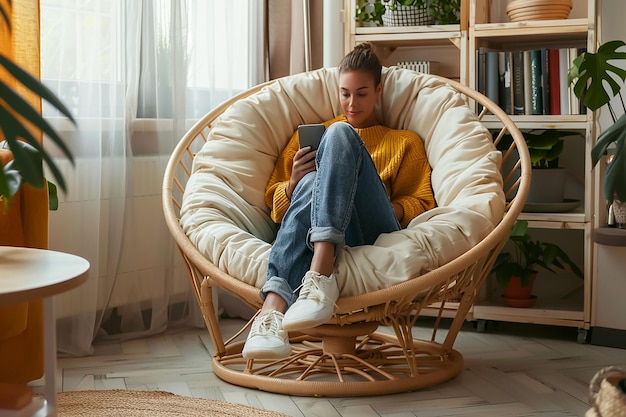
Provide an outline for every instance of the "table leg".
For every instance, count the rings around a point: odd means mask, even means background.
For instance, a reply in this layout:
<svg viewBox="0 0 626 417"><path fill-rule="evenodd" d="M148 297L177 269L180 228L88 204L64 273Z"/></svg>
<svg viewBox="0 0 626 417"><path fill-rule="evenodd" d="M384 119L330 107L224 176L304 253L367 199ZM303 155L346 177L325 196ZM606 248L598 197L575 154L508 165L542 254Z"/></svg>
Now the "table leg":
<svg viewBox="0 0 626 417"><path fill-rule="evenodd" d="M47 403L46 406L48 412L47 416L56 416L57 400L56 394L57 390L56 375L57 366L56 347L56 323L54 303L54 296L44 298L43 305L44 318L43 322L44 326L44 364L45 380L44 395Z"/></svg>

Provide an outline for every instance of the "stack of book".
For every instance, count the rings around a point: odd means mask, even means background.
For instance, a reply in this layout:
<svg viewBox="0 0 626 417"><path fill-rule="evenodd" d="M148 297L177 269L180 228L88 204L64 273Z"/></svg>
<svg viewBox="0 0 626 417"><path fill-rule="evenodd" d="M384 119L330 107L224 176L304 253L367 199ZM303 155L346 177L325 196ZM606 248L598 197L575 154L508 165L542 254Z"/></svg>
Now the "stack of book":
<svg viewBox="0 0 626 417"><path fill-rule="evenodd" d="M480 48L477 52L477 89L497 104L507 113L513 115L573 115L585 113L585 109L580 100L576 97L568 83L568 72L573 60L586 49L579 48L547 48L527 50L501 51L496 51Z"/></svg>
<svg viewBox="0 0 626 417"><path fill-rule="evenodd" d="M403 62L398 62L397 66L401 68L409 69L418 72L426 74L431 74L431 71L435 71L434 68L436 63L432 61L401 61Z"/></svg>

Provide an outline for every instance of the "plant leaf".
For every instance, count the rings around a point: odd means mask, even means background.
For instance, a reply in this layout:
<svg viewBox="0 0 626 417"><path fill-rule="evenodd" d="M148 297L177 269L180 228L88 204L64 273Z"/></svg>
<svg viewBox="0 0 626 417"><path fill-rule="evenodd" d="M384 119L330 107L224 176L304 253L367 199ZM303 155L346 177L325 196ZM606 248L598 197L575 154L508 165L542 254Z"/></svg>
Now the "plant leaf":
<svg viewBox="0 0 626 417"><path fill-rule="evenodd" d="M595 54L587 52L581 55L574 60L568 74L568 79L572 82L575 78L574 93L580 99L585 86L588 87L583 99L583 104L592 111L594 111L606 104L620 91L622 82L626 79L626 70L610 64L609 61L626 59L626 52L617 52L616 50L621 47L626 45L623 41L618 40L607 42L600 46Z"/></svg>
<svg viewBox="0 0 626 417"><path fill-rule="evenodd" d="M615 156L612 161L612 162L607 165L605 172L603 189L605 198L609 201L612 201L616 192L619 201L626 201L626 130L622 129L621 131L616 131L615 135L617 136L616 143Z"/></svg>
<svg viewBox="0 0 626 417"><path fill-rule="evenodd" d="M11 23L10 18L7 12L1 4L0 5L0 14L2 15L2 19L7 26L10 32L11 30ZM12 2L9 0L9 4Z"/></svg>
<svg viewBox="0 0 626 417"><path fill-rule="evenodd" d="M49 207L49 211L54 211L58 210L59 203L58 196L57 188L55 184L49 181L47 183L48 187Z"/></svg>
<svg viewBox="0 0 626 417"><path fill-rule="evenodd" d="M32 135L14 116L0 105L0 118L3 119L3 128L9 148L12 152L15 163L15 167L23 176L25 181L35 187L40 188L44 185L44 175L42 163L42 156L43 148ZM22 137L26 142L18 140Z"/></svg>
<svg viewBox="0 0 626 417"><path fill-rule="evenodd" d="M4 67L14 78L34 93L51 104L70 120L75 125L75 121L70 112L62 102L57 98L55 94L37 79L2 54L0 54L0 65Z"/></svg>
<svg viewBox="0 0 626 417"><path fill-rule="evenodd" d="M23 142L16 140L19 137L26 139L30 145L36 149L40 158L44 159L50 170L62 189L66 191L66 186L62 174L50 156L44 149L41 144L37 141L25 127L21 125L16 118L0 105L0 119L4 119L3 128L6 135L6 139L17 163L16 168L25 175L25 180L32 185L39 188L43 186L43 169L40 161L38 167L25 168L30 166L30 161L24 152Z"/></svg>
<svg viewBox="0 0 626 417"><path fill-rule="evenodd" d="M59 135L39 113L29 103L16 93L4 83L0 81L0 95L14 112L15 112L48 135L51 140L56 144L71 161L74 161L71 153ZM34 146L36 146L35 142L39 142L35 139L33 141L26 137L20 136L28 141ZM21 125L15 117L11 117L15 120Z"/></svg>
<svg viewBox="0 0 626 417"><path fill-rule="evenodd" d="M11 161L0 169L0 195L4 197L5 203L9 203L8 202L8 198L12 196L18 191L22 184L22 177L19 172L13 167L14 161ZM0 165L2 165L1 161Z"/></svg>

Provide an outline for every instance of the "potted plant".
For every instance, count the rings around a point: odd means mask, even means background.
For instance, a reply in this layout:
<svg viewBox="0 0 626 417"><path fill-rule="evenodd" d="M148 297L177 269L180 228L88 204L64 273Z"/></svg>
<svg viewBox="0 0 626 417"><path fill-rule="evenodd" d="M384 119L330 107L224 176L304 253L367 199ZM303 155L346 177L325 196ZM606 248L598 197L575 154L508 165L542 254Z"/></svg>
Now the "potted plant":
<svg viewBox="0 0 626 417"><path fill-rule="evenodd" d="M36 109L31 106L25 98L16 92L13 84L8 84L0 79L0 131L3 135L0 142L5 141L2 146L10 150L13 155L13 160L4 166L0 160L0 199L5 200L5 209L8 203L8 199L16 193L24 182L28 183L35 187L40 188L46 184L43 168L43 161L45 161L55 179L63 190L67 189L61 173L49 154L33 134L32 130L40 130L48 136L71 161L74 161L71 153L59 135L39 113ZM14 81L50 103L74 123L73 119L69 111L50 90L39 81L0 52L0 66ZM7 29L11 29L7 11L0 3L0 24L6 25ZM53 184L49 188L51 205L56 201L56 188Z"/></svg>
<svg viewBox="0 0 626 417"><path fill-rule="evenodd" d="M563 203L566 180L566 170L559 166L559 158L564 148L564 137L578 135L578 132L549 129L539 129L522 132L527 144L533 169L531 185L527 201L529 203ZM513 139L510 135L504 135L497 147L501 150L507 150Z"/></svg>
<svg viewBox="0 0 626 417"><path fill-rule="evenodd" d="M450 24L459 23L460 5L460 0L375 0L371 1L365 0L359 0L356 5L355 20L362 23L372 22L379 26L413 26L428 25L434 22L438 24ZM398 14L404 14L400 17L397 17Z"/></svg>
<svg viewBox="0 0 626 417"><path fill-rule="evenodd" d="M596 111L605 105L608 107L613 123L608 129L601 133L591 151L592 163L594 168L610 146L615 145L615 152L605 171L603 189L603 193L615 216L616 223L621 227L626 227L626 108L621 92L621 88L626 77L626 70L612 64L615 60L626 60L626 52L617 51L626 45L622 40L615 40L601 44L596 53L584 52L575 59L569 69L568 80L570 84L574 83L574 93L582 102L585 107L592 111ZM616 113L611 104L611 99L618 94L622 105L622 114L618 119Z"/></svg>
<svg viewBox="0 0 626 417"><path fill-rule="evenodd" d="M531 239L527 232L528 222L524 220L517 220L507 238L513 245L513 252L501 252L497 257L491 271L495 276L498 283L504 290L503 298L507 305L518 307L529 307L534 304L535 298L532 294L532 286L540 267L554 273L554 268L565 270L568 266L578 277L583 278L583 273L578 267L558 245ZM518 293L514 291L522 289L523 293Z"/></svg>

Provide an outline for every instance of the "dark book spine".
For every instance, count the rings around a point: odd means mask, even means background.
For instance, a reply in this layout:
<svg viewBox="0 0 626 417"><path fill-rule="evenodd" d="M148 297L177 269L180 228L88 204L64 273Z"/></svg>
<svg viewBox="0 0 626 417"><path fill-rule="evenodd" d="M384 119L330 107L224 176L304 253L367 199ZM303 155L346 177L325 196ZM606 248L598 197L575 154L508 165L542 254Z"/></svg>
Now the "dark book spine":
<svg viewBox="0 0 626 417"><path fill-rule="evenodd" d="M485 58L485 95L491 100L495 103L499 103L499 53L496 51L487 51Z"/></svg>
<svg viewBox="0 0 626 417"><path fill-rule="evenodd" d="M513 98L513 114L520 115L525 114L524 82L524 68L523 51L514 51L512 54L512 71L513 80L512 78Z"/></svg>
<svg viewBox="0 0 626 417"><path fill-rule="evenodd" d="M542 65L541 60L541 50L530 50L530 68L531 74L530 78L531 84L531 115L543 115L543 106L542 85L541 76L542 78L541 69Z"/></svg>
<svg viewBox="0 0 626 417"><path fill-rule="evenodd" d="M510 52L499 52L499 64L500 80L499 99L500 107L508 114L512 114L513 107L512 104L511 75L511 56Z"/></svg>
<svg viewBox="0 0 626 417"><path fill-rule="evenodd" d="M541 51L541 75L542 97L542 107L543 115L550 115L550 100L549 77L549 70L548 50L544 47Z"/></svg>
<svg viewBox="0 0 626 417"><path fill-rule="evenodd" d="M486 95L486 78L485 57L485 53L484 48L480 47L476 52L477 56L476 62L477 88L478 92ZM477 109L478 113L482 111L482 105L478 104Z"/></svg>

